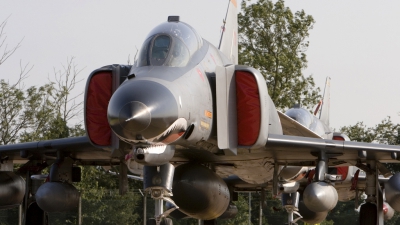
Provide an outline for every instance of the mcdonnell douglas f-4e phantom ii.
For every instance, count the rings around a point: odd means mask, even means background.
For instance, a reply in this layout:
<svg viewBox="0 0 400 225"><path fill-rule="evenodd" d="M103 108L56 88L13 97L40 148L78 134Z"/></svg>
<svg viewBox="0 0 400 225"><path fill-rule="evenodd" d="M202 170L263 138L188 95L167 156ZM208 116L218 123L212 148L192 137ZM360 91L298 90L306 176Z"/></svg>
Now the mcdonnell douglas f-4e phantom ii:
<svg viewBox="0 0 400 225"><path fill-rule="evenodd" d="M352 142L344 135L329 131L329 78L324 96L320 119L300 107L291 108L286 114L278 112L269 95L263 76L254 68L237 64L238 58L236 0L230 0L225 27L218 49L205 40L189 25L180 21L179 16L170 16L167 21L154 28L146 37L134 66L118 65L105 66L92 72L88 79L85 92L84 109L86 136L0 146L2 169L0 173L0 208L9 208L23 203L25 223L29 223L32 204L46 212L65 211L77 206L80 194L71 183L79 179L79 170L75 165L100 165L121 164L121 188L123 192L128 170L143 176L144 189L155 201L155 217L148 224L172 224L167 217L171 212L201 220L210 221L233 212L233 202L238 191L261 191L270 187L275 195L281 193L282 203L289 213L288 224L295 224L294 214L302 216L304 221L315 222L322 221L330 210L334 208L338 200L347 200L355 197L357 190L365 191L368 202L361 207L360 220L362 225L383 224L384 210L384 192L386 200L385 206L400 211L400 174L395 174L388 180L380 175L389 175L382 162L398 162L400 146ZM47 181L38 188L34 185L37 179L41 179L41 170L49 165L50 169ZM12 171L12 163L17 160L26 160L18 174L26 175L26 181ZM354 166L364 169L364 175L360 177ZM29 197L34 195L36 203L28 204ZM163 209L163 201L169 202L167 210ZM355 191L350 191L351 185Z"/></svg>

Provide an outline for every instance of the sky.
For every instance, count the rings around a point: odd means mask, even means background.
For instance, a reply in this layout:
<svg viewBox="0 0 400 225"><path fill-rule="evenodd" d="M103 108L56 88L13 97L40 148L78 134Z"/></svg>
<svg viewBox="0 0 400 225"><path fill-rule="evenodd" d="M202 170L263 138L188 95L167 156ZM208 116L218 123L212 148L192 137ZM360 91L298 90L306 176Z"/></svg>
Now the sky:
<svg viewBox="0 0 400 225"><path fill-rule="evenodd" d="M8 18L5 30L7 37L6 42L10 48L22 40L21 47L0 68L0 79L16 82L19 72L20 62L34 66L28 79L24 80L25 86L42 85L54 77L54 70L60 70L72 56L77 67L83 69L79 76L84 80L77 88L81 91L84 89L86 77L94 70L102 66L112 64L126 64L129 56L132 60L147 34L155 26L167 20L168 15L179 15L181 20L193 26L203 38L217 46L220 36L221 25L226 13L227 0L215 0L190 1L184 0L152 0L148 1L126 0L115 1L97 0L85 0L53 1L49 0L21 1L3 0L0 4L0 22ZM288 0L284 2L293 12L303 10L314 18L316 22L308 39L310 45L307 51L308 68L303 71L305 76L312 75L318 87L323 91L326 76L331 77L331 116L330 126L337 130L343 126L353 125L360 121L369 126L374 126L387 116L391 116L393 122L400 123L400 104L396 101L400 94L400 25L400 1L390 1L378 2L370 0L362 0L348 1Z"/></svg>

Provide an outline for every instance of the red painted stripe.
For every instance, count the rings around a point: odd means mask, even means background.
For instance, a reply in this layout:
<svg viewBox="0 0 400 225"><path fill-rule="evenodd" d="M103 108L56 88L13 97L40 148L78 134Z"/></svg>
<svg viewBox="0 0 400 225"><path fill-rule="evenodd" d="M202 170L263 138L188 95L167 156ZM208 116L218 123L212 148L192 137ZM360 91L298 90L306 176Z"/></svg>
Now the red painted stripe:
<svg viewBox="0 0 400 225"><path fill-rule="evenodd" d="M201 78L202 80L203 81L204 81L204 77L200 69L196 68L197 72Z"/></svg>

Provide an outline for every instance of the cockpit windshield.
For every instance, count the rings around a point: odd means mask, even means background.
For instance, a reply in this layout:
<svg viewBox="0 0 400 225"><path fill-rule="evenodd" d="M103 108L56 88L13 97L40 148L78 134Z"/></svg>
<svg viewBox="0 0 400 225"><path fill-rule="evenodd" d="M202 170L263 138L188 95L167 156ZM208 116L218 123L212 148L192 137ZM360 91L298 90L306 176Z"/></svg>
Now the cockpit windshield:
<svg viewBox="0 0 400 225"><path fill-rule="evenodd" d="M137 67L148 66L158 66L181 67L186 66L190 58L202 45L202 39L190 26L182 22L170 22L161 24L151 31L148 37L144 43L140 51L137 63Z"/></svg>
<svg viewBox="0 0 400 225"><path fill-rule="evenodd" d="M154 65L160 65L164 64L166 58L167 58L171 42L170 38L169 37L164 35L161 35L154 38L153 45L151 52L151 64Z"/></svg>

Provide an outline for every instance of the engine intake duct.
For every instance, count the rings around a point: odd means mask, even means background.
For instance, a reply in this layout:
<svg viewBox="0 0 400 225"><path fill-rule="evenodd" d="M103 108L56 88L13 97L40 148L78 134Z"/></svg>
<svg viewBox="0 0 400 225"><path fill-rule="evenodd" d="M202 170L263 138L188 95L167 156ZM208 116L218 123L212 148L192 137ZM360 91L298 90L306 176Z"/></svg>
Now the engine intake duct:
<svg viewBox="0 0 400 225"><path fill-rule="evenodd" d="M23 178L10 171L0 171L0 209L7 209L15 207L19 205L23 200L25 193L25 182Z"/></svg>

